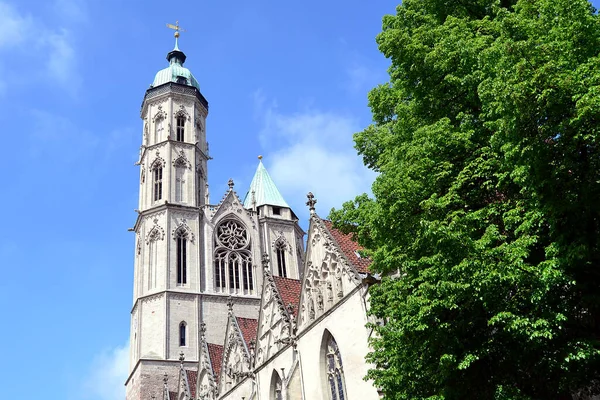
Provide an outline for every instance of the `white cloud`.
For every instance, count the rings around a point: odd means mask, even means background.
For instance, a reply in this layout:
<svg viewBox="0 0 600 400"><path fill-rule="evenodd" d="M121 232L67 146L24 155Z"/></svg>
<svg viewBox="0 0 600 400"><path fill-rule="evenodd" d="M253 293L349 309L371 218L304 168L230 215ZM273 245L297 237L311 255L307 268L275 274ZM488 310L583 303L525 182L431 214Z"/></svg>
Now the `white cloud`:
<svg viewBox="0 0 600 400"><path fill-rule="evenodd" d="M67 86L73 90L77 90L79 83L79 77L76 73L76 67L77 63L75 57L75 51L70 40L70 33L64 28L58 31L49 33L43 43L48 51L46 64L48 73L50 77Z"/></svg>
<svg viewBox="0 0 600 400"><path fill-rule="evenodd" d="M344 201L352 200L356 195L369 191L375 174L364 166L353 145L353 134L361 129L356 119L350 116L335 113L312 110L287 115L279 112L274 106L264 110L263 121L264 125L260 137L261 144L266 151L265 161L270 173L284 197L294 209L303 206L307 191L313 192L318 201L317 210L321 216L326 217L332 207L339 208Z"/></svg>
<svg viewBox="0 0 600 400"><path fill-rule="evenodd" d="M82 392L86 394L83 398L97 400L121 400L125 399L125 388L124 383L128 376L129 360L129 348L127 343L126 345L101 352L93 360L89 371L83 382Z"/></svg>
<svg viewBox="0 0 600 400"><path fill-rule="evenodd" d="M13 47L22 43L31 37L30 33L34 25L31 16L24 16L19 13L9 4L0 1L0 48L6 48Z"/></svg>
<svg viewBox="0 0 600 400"><path fill-rule="evenodd" d="M23 75L23 69L30 65L32 70L26 74L32 76L38 76L46 82L54 82L69 89L73 94L77 90L80 80L74 45L74 34L65 26L52 26L42 19L33 16L20 11L9 3L0 0L0 55L3 59L7 59L6 55L2 53L9 49L14 53L36 58L32 61L27 63L0 63L0 67L8 74ZM83 8L77 8L73 0L58 0L55 5L59 9L68 10L69 13L78 15L77 19L82 20L84 16ZM45 69L40 76L36 65L45 65ZM10 71L14 67L19 71ZM75 16L70 21L76 21Z"/></svg>

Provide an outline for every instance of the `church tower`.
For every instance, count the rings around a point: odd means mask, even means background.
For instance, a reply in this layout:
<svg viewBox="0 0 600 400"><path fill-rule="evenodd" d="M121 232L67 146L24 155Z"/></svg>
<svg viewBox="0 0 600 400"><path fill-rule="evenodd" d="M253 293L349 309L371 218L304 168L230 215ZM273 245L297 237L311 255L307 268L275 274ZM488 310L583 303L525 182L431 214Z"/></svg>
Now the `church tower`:
<svg viewBox="0 0 600 400"><path fill-rule="evenodd" d="M277 189L261 161L243 202L235 192L233 180L219 204L210 204L207 177L209 155L206 133L208 102L201 92L199 83L184 65L187 56L178 48L179 26L175 24L175 48L167 54L168 66L157 73L152 84L145 94L142 105L142 142L139 159L139 202L134 230L135 236L133 305L131 311L129 376L126 382L127 400L146 400L162 398L166 388L176 386L181 362L189 369L196 368L199 356L199 332L204 323L203 333L209 343L223 343L227 322L228 304L235 303L237 316L258 319L262 280L260 261L264 254L270 255L274 275L298 279L302 263L304 233L297 223L297 218Z"/></svg>

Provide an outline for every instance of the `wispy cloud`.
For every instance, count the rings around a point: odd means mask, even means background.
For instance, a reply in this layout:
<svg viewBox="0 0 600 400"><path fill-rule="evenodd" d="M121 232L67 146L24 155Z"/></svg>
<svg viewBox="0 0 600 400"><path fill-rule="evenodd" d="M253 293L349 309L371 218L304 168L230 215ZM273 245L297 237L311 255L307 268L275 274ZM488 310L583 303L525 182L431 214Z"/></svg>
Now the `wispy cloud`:
<svg viewBox="0 0 600 400"><path fill-rule="evenodd" d="M106 350L97 355L93 360L87 375L83 381L82 393L84 394L83 398L93 400L121 400L125 399L125 390L124 383L127 378L129 365L129 348L127 343L123 346L119 346L112 349Z"/></svg>
<svg viewBox="0 0 600 400"><path fill-rule="evenodd" d="M22 15L13 7L10 4L0 1L0 49L14 47L26 41L31 37L30 33L34 25L32 17L28 15Z"/></svg>
<svg viewBox="0 0 600 400"><path fill-rule="evenodd" d="M80 79L76 69L77 63L75 56L75 50L70 40L70 36L69 31L63 28L58 31L49 33L43 43L48 51L46 63L48 74L65 87L75 92L79 89Z"/></svg>
<svg viewBox="0 0 600 400"><path fill-rule="evenodd" d="M318 210L322 216L326 216L332 207L340 207L343 202L352 199L358 194L369 191L375 176L373 172L367 169L353 147L353 134L361 129L356 119L348 115L312 109L289 114L279 112L275 105L264 109L262 118L263 128L260 134L260 141L267 154L265 161L273 178L277 183L285 198L297 208L303 204L307 192L312 191L318 199Z"/></svg>
<svg viewBox="0 0 600 400"><path fill-rule="evenodd" d="M67 25L54 26L43 19L21 11L10 3L0 0L0 58L9 49L15 55L20 54L35 58L31 62L11 64L0 62L0 66L8 75L15 74L23 75L23 69L31 68L31 71L26 71L28 76L37 77L45 82L54 82L69 90L73 95L77 90L80 79L78 65L75 57L74 36ZM82 20L85 16L83 9L70 4L77 4L71 0L57 0L57 5L77 16L77 20ZM44 65L45 69L40 73L37 65ZM13 66L18 67L19 71L10 71ZM75 16L69 21L76 21ZM11 83L4 82L5 87Z"/></svg>

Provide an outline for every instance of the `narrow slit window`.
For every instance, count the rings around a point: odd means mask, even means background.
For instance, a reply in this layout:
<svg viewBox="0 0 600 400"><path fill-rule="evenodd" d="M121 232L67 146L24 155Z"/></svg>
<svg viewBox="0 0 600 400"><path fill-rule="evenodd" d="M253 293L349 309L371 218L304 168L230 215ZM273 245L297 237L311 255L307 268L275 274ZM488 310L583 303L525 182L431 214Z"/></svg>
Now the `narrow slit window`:
<svg viewBox="0 0 600 400"><path fill-rule="evenodd" d="M177 283L180 285L185 285L187 282L187 239L181 236L177 238Z"/></svg>
<svg viewBox="0 0 600 400"><path fill-rule="evenodd" d="M162 118L158 118L155 122L155 133L154 142L155 144L160 142L163 136L164 124L164 119Z"/></svg>
<svg viewBox="0 0 600 400"><path fill-rule="evenodd" d="M276 253L278 269L279 276L283 277L287 277L287 272L285 258L285 245L279 244L276 249Z"/></svg>
<svg viewBox="0 0 600 400"><path fill-rule="evenodd" d="M154 182L153 181L154 191L154 196L153 194L154 201L157 201L162 199L162 170L163 172L162 166L158 166L154 168L153 172L153 176Z"/></svg>
<svg viewBox="0 0 600 400"><path fill-rule="evenodd" d="M183 116L178 116L176 120L176 140L179 141L184 141L185 126L185 117Z"/></svg>
<svg viewBox="0 0 600 400"><path fill-rule="evenodd" d="M184 347L182 346L186 346L186 324L183 322L182 322L179 327L179 346Z"/></svg>

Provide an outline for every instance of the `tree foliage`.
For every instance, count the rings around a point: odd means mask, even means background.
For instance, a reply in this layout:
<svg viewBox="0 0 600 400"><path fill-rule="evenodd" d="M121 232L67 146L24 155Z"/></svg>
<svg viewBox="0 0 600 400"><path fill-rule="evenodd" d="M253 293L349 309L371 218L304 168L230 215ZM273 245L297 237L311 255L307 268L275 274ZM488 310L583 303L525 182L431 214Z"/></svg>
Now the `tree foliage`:
<svg viewBox="0 0 600 400"><path fill-rule="evenodd" d="M372 270L385 278L371 290L371 314L386 323L377 326L368 360L375 365L368 375L389 399L570 399L597 384L600 371L600 164L598 143L600 126L600 20L586 0L405 0L394 16L384 16L382 32L376 37L380 49L391 61L390 82L373 89L368 96L374 123L355 136L355 144L366 165L379 173L373 187L373 198L363 194L330 215L337 227L353 232L373 260Z"/></svg>

